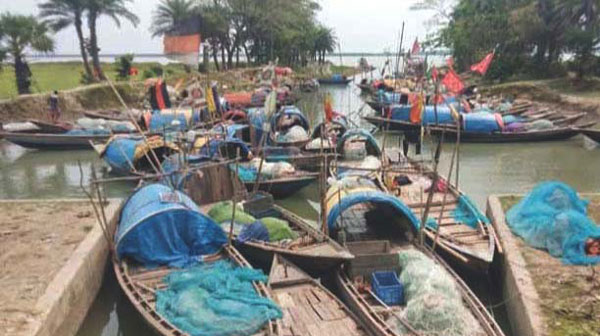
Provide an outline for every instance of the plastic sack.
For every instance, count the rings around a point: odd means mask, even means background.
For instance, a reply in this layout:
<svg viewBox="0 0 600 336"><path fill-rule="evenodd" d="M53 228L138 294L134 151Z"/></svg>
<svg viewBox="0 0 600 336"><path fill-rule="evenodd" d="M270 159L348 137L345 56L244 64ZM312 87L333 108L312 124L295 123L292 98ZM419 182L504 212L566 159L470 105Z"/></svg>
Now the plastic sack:
<svg viewBox="0 0 600 336"><path fill-rule="evenodd" d="M308 139L308 134L304 128L300 126L296 125L290 128L287 132L283 133L279 133L277 139L280 142L294 142L303 141Z"/></svg>
<svg viewBox="0 0 600 336"><path fill-rule="evenodd" d="M168 289L156 291L156 310L171 323L186 333L193 336L218 336L251 335L257 333L269 320L281 318L282 313L279 307L270 299L260 296L253 287L253 281L265 282L267 278L261 271L248 268L237 267L228 261L219 261L211 264L199 265L182 271L172 272L163 279Z"/></svg>
<svg viewBox="0 0 600 336"><path fill-rule="evenodd" d="M552 129L555 127L552 121L543 119L540 119L527 124L525 124L526 130L539 131Z"/></svg>
<svg viewBox="0 0 600 336"><path fill-rule="evenodd" d="M506 218L508 224L513 232L524 239L526 243L533 247L547 250L553 257L561 257L565 264L587 265L600 263L600 256L588 256L585 252L585 241L590 238L600 238L600 228L587 217L587 209L588 201L579 198L575 190L562 182L544 182L539 184L524 198L507 212Z"/></svg>

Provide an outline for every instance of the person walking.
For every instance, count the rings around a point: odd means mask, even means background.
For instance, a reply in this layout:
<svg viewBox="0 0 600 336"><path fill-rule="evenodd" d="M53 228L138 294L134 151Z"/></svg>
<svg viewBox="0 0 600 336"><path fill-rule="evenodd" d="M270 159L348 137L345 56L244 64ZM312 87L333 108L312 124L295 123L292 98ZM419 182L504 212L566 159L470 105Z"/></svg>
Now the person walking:
<svg viewBox="0 0 600 336"><path fill-rule="evenodd" d="M49 100L49 116L52 123L56 123L59 121L61 112L60 114L59 100L58 91L54 90L50 95Z"/></svg>

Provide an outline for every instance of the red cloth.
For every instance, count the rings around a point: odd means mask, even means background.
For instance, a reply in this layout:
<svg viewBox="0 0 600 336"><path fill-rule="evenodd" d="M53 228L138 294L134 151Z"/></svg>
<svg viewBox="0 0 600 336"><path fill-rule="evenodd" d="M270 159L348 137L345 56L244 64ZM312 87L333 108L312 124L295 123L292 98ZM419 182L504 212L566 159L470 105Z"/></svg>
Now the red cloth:
<svg viewBox="0 0 600 336"><path fill-rule="evenodd" d="M415 124L417 124L421 123L422 119L423 102L423 98L422 94L416 94L414 95L409 95L409 100L411 104L410 117L410 121Z"/></svg>
<svg viewBox="0 0 600 336"><path fill-rule="evenodd" d="M471 113L472 111L471 107L467 100L463 98L462 103L464 109L467 113Z"/></svg>
<svg viewBox="0 0 600 336"><path fill-rule="evenodd" d="M448 72L442 81L442 84L447 88L449 92L456 94L457 94L461 93L464 89L464 84L458 74L451 68L448 71Z"/></svg>
<svg viewBox="0 0 600 336"><path fill-rule="evenodd" d="M131 67L129 71L129 75L132 76L137 76L139 72L137 68L133 67Z"/></svg>
<svg viewBox="0 0 600 336"><path fill-rule="evenodd" d="M487 54L484 59L478 63L471 66L470 69L471 71L480 73L481 75L485 75L485 74L489 68L494 56L494 52Z"/></svg>
<svg viewBox="0 0 600 336"><path fill-rule="evenodd" d="M163 84L162 79L160 79L156 82L155 89L157 104L160 110L166 109L166 105L163 94L162 85Z"/></svg>
<svg viewBox="0 0 600 336"><path fill-rule="evenodd" d="M287 67L276 67L275 70L276 75L283 76L287 76L292 74L293 72L293 70L291 68Z"/></svg>
<svg viewBox="0 0 600 336"><path fill-rule="evenodd" d="M438 74L439 76L437 68L434 65L431 72L432 79L436 82L438 81Z"/></svg>
<svg viewBox="0 0 600 336"><path fill-rule="evenodd" d="M325 113L325 115L327 122L331 122L333 120L334 114L333 108L332 105L332 100L330 95L327 95L325 101L324 107Z"/></svg>
<svg viewBox="0 0 600 336"><path fill-rule="evenodd" d="M411 55L415 55L419 53L421 49L420 46L419 41L418 43L418 38L416 38L413 44L412 50L411 51Z"/></svg>
<svg viewBox="0 0 600 336"><path fill-rule="evenodd" d="M228 93L224 94L224 98L230 105L241 106L241 107L250 106L252 102L252 93L250 92L230 92L232 93Z"/></svg>

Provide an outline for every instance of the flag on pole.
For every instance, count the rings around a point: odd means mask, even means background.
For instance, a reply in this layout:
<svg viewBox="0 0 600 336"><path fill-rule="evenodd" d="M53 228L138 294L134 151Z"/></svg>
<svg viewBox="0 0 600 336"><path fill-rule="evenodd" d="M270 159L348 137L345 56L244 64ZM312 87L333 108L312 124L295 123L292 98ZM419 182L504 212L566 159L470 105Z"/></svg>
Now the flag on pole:
<svg viewBox="0 0 600 336"><path fill-rule="evenodd" d="M489 68L494 56L494 52L490 52L492 53L487 54L483 60L476 64L473 64L470 68L471 71L480 73L481 75L485 75L485 74Z"/></svg>
<svg viewBox="0 0 600 336"><path fill-rule="evenodd" d="M325 96L324 111L325 109L325 117L327 122L331 122L333 120L334 114L332 103L332 98L330 93L327 93Z"/></svg>
<svg viewBox="0 0 600 336"><path fill-rule="evenodd" d="M449 67L448 72L444 78L442 80L442 84L446 87L448 91L452 93L457 94L461 93L464 89L464 84L458 74L451 68L450 69Z"/></svg>
<svg viewBox="0 0 600 336"><path fill-rule="evenodd" d="M420 49L420 45L418 41L418 38L416 38L413 44L411 52L411 56L420 53L421 47Z"/></svg>
<svg viewBox="0 0 600 336"><path fill-rule="evenodd" d="M434 65L431 72L431 76L434 82L437 82L438 80L438 74L439 76L437 68Z"/></svg>
<svg viewBox="0 0 600 336"><path fill-rule="evenodd" d="M194 66L199 63L199 53L201 42L201 38L200 34L192 34L190 35L165 35L163 39L164 54L169 58L183 63L189 65Z"/></svg>

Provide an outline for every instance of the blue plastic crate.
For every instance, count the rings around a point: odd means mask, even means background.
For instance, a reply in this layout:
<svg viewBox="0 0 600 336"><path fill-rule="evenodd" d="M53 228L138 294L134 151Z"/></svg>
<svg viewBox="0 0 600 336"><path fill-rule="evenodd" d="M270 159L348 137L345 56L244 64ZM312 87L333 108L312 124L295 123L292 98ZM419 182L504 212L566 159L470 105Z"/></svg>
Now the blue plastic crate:
<svg viewBox="0 0 600 336"><path fill-rule="evenodd" d="M399 280L396 273L392 271L378 271L372 273L372 287L376 296L387 305L400 305L404 303L404 288L402 284Z"/></svg>

